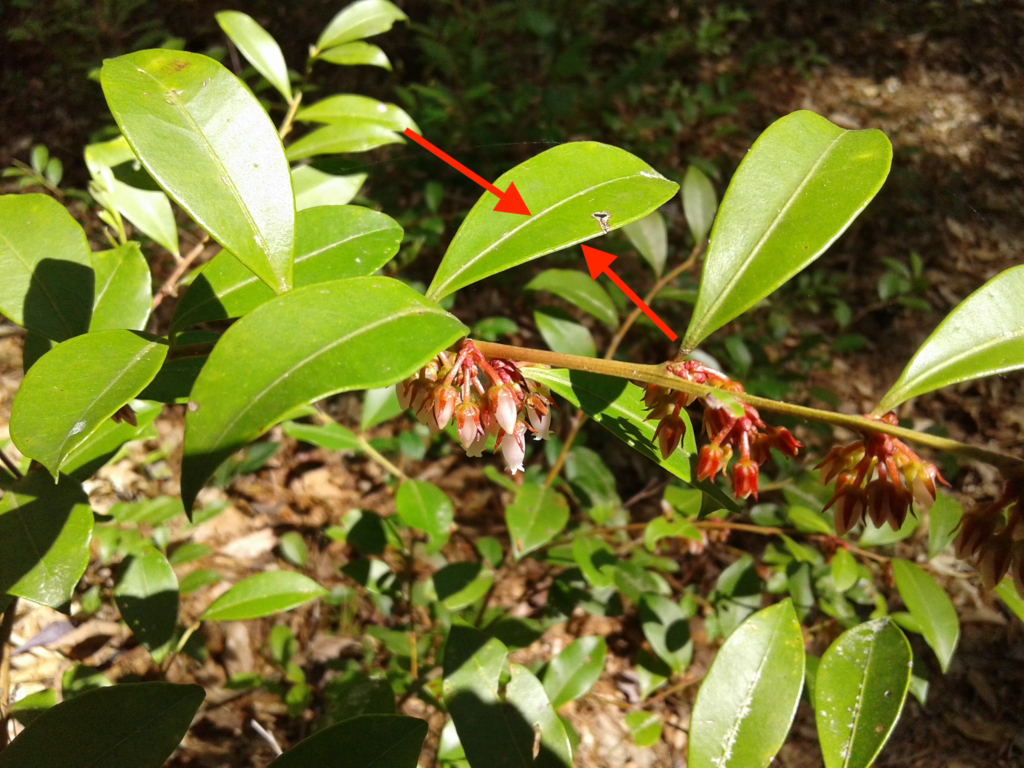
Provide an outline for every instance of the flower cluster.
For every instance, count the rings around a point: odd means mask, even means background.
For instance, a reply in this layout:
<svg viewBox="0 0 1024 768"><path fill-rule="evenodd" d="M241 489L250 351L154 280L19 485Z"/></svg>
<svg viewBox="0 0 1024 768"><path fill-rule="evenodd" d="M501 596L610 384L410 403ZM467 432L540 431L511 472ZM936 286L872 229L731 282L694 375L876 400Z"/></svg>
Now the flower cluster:
<svg viewBox="0 0 1024 768"><path fill-rule="evenodd" d="M487 360L471 341L466 340L455 356L442 352L419 371L397 387L399 403L404 408L412 408L418 420L435 432L442 430L454 419L461 444L471 458L481 456L490 436L496 437L495 452L500 448L512 474L523 470L526 432L532 432L537 440L546 440L550 435L550 412L553 402L547 389L525 379L514 361L499 359ZM485 386L481 374L488 380Z"/></svg>
<svg viewBox="0 0 1024 768"><path fill-rule="evenodd" d="M993 502L966 513L961 520L954 550L958 558L971 560L981 576L986 588L993 589L1010 570L1018 594L1024 596L1024 480L1010 480L1000 498ZM1009 506L1008 514L1003 512Z"/></svg>
<svg viewBox="0 0 1024 768"><path fill-rule="evenodd" d="M704 406L703 430L710 440L698 453L697 480L713 479L719 470L724 471L735 452L739 457L732 467L731 479L735 495L740 498L757 497L759 468L770 456L771 447L793 458L802 446L787 429L769 426L762 421L756 409L735 399L710 395L702 398L651 384L646 387L644 402L649 412L648 418L659 421L655 434L662 457L666 458L674 452L685 434L685 423L680 414L683 408L699 399ZM697 361L690 360L666 365L667 373L696 384L707 385L728 393L743 393L742 385Z"/></svg>
<svg viewBox="0 0 1024 768"><path fill-rule="evenodd" d="M838 536L843 536L867 514L876 527L888 523L894 531L900 529L915 504L927 511L935 500L935 481L948 485L933 464L924 461L900 440L882 433L872 433L849 445L834 447L817 467L822 485L836 480L835 490L825 509L835 505L834 525ZM898 423L895 414L889 413L878 420L894 426Z"/></svg>

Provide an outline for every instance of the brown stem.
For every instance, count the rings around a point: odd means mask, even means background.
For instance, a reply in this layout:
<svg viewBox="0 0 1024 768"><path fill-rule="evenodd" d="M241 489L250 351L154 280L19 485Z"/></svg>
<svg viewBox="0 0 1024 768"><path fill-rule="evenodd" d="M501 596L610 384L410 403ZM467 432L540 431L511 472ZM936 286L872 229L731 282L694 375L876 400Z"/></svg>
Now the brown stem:
<svg viewBox="0 0 1024 768"><path fill-rule="evenodd" d="M19 600L14 596L5 611L0 626L0 751L7 746L8 738L8 728L10 693L10 646L9 641L13 628Z"/></svg>
<svg viewBox="0 0 1024 768"><path fill-rule="evenodd" d="M279 131L279 137L283 140L291 131L293 127L293 122L295 115L302 100L303 93L300 90L289 103L288 110Z"/></svg>
<svg viewBox="0 0 1024 768"><path fill-rule="evenodd" d="M202 253L210 236L205 232L197 244L178 263L175 269L159 289L153 299L152 310L156 309L167 295L175 294L178 282L195 259Z"/></svg>

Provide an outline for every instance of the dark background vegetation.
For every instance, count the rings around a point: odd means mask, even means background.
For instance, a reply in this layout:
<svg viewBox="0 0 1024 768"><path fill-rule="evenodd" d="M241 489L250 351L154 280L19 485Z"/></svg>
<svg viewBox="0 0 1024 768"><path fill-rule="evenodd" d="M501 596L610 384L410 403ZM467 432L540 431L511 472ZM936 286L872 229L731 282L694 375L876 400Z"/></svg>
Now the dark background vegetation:
<svg viewBox="0 0 1024 768"><path fill-rule="evenodd" d="M949 309L988 278L1021 260L1024 237L1024 6L1011 0L986 2L812 2L805 0L721 3L624 0L506 2L409 0L399 3L413 21L376 40L394 62L394 72L317 64L312 80L326 93L361 92L400 104L415 118L425 135L489 179L553 143L590 138L623 146L677 181L692 162L710 174L720 195L751 142L772 120L797 108L811 108L847 128L878 127L895 145L891 179L861 218L805 276L720 333L708 348L753 391L853 412L866 411L894 379L910 354ZM88 179L81 152L87 142L107 137L113 124L97 82L88 78L104 59L141 48L177 45L202 53L226 43L212 16L220 9L244 9L279 40L290 65L301 72L308 46L343 3L333 0L294 2L179 0L2 0L0 11L0 167L26 158L32 145L42 143L64 162L66 184L84 188ZM963 589L956 594L965 633L954 667L944 679L935 670L929 707L911 704L879 766L1021 766L1024 644L1019 629L994 620L981 597ZM428 280L456 226L479 190L415 147L405 145L325 164L336 171L365 167L371 175L363 194L407 226L407 240L400 258L413 276ZM1018 376L979 382L923 398L900 412L909 425L1019 453L1024 442L1024 397ZM469 323L498 313L520 324L519 343L541 345L530 319L531 300L508 288L524 284L536 264L493 279L459 296L455 311ZM986 468L968 462L943 466L966 499L994 494L997 480ZM781 760L786 765L817 765L811 720L803 714ZM671 353L655 331L638 326L622 355L650 363ZM691 247L678 200L666 206L671 231L670 264L685 257ZM650 477L610 449L624 499L643 488ZM687 305L677 302L658 306L674 329L685 328ZM446 194L436 215L423 201L428 181L441 181ZM925 268L920 279L901 282L897 262L908 265L916 252ZM632 256L621 271L638 287L649 279L640 261ZM573 254L545 258L544 266L573 264ZM611 238L608 249L630 254L626 240ZM586 435L592 446L608 446L598 431Z"/></svg>

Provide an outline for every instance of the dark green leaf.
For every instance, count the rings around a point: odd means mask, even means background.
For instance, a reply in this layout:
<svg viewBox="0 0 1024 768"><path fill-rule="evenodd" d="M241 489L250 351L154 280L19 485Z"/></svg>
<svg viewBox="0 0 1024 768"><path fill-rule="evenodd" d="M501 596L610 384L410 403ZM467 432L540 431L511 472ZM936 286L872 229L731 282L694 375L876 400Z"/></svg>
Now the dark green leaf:
<svg viewBox="0 0 1024 768"><path fill-rule="evenodd" d="M960 629L956 611L946 592L921 568L906 560L895 558L892 562L893 574L900 595L910 612L919 622L925 639L936 654L943 672L947 670L959 639Z"/></svg>
<svg viewBox="0 0 1024 768"><path fill-rule="evenodd" d="M428 730L427 722L418 718L397 715L372 714L363 715L334 724L308 737L273 761L268 768L333 768L342 764L347 768L416 768L424 740Z"/></svg>
<svg viewBox="0 0 1024 768"><path fill-rule="evenodd" d="M607 647L605 638L596 636L578 638L570 644L550 662L544 676L544 688L553 708L558 709L570 701L581 698L592 688L604 670Z"/></svg>
<svg viewBox="0 0 1024 768"><path fill-rule="evenodd" d="M613 328L618 327L618 314L614 303L604 288L587 274L576 270L548 269L534 277L525 287L526 290L545 291L555 294Z"/></svg>
<svg viewBox="0 0 1024 768"><path fill-rule="evenodd" d="M223 460L289 413L294 408L340 391L384 386L406 377L465 333L465 326L400 282L386 278L367 277L332 281L294 290L255 309L228 329L216 346L192 390L192 404L187 415L182 472L182 496L188 510L205 481ZM247 372L243 380L238 377L239 369Z"/></svg>
<svg viewBox="0 0 1024 768"><path fill-rule="evenodd" d="M15 398L10 425L12 439L24 455L34 458L50 470L55 477L73 453L120 408L134 398L156 375L166 356L168 347L163 340L134 331L112 330L88 334L63 342L40 359L26 375Z"/></svg>
<svg viewBox="0 0 1024 768"><path fill-rule="evenodd" d="M524 483L517 491L514 502L506 508L505 515L511 541L513 557L517 560L550 541L562 531L568 521L569 509L564 497L553 489L534 483Z"/></svg>
<svg viewBox="0 0 1024 768"><path fill-rule="evenodd" d="M640 619L644 635L657 655L677 674L685 670L690 664L693 654L693 643L690 636L689 617L674 600L658 595L649 594L642 597L639 606Z"/></svg>
<svg viewBox="0 0 1024 768"><path fill-rule="evenodd" d="M173 637L177 621L179 596L178 581L170 564L162 553L152 546L146 546L132 553L122 564L113 593L114 600L123 618L135 636L146 649L152 652L164 645Z"/></svg>
<svg viewBox="0 0 1024 768"><path fill-rule="evenodd" d="M137 52L105 61L100 78L111 111L136 155L151 175L209 234L279 294L292 286L292 263L295 229L295 213L290 172L276 128L253 94L227 69L209 57L181 51L153 50Z"/></svg>
<svg viewBox="0 0 1024 768"><path fill-rule="evenodd" d="M218 24L242 54L264 78L288 100L292 101L292 93L286 64L280 48L272 36L252 18L244 13L236 11L222 11L214 15Z"/></svg>
<svg viewBox="0 0 1024 768"><path fill-rule="evenodd" d="M454 508L447 495L433 484L413 479L402 484L395 497L396 509L402 522L427 534L431 538L427 549L428 555L439 551L447 541L454 519Z"/></svg>
<svg viewBox="0 0 1024 768"><path fill-rule="evenodd" d="M50 709L41 715L0 754L0 768L156 768L160 768L180 743L205 696L204 689L196 685L180 685L164 682L144 682L102 688L85 693Z"/></svg>
<svg viewBox="0 0 1024 768"><path fill-rule="evenodd" d="M328 591L303 574L281 570L260 573L249 577L235 585L213 602L200 617L204 620L241 620L257 618L289 610L309 601L326 595Z"/></svg>
<svg viewBox="0 0 1024 768"><path fill-rule="evenodd" d="M490 275L603 234L602 227L592 213L608 213L606 227L615 229L645 216L672 196L679 186L662 177L643 161L618 148L592 142L573 142L554 147L511 169L493 183L503 191L513 182L532 214L528 217L494 211L495 195L486 192L473 207L449 247L428 291L428 296L436 300Z"/></svg>

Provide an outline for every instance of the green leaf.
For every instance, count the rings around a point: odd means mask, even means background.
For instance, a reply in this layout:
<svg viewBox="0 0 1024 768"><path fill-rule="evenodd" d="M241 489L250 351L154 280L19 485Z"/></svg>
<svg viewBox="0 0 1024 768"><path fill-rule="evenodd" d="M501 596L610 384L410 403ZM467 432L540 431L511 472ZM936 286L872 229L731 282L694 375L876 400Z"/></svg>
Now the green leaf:
<svg viewBox="0 0 1024 768"><path fill-rule="evenodd" d="M666 538L684 538L694 541L701 541L701 532L691 522L676 515L672 515L671 520L661 516L655 518L648 523L644 530L644 545L651 552L655 552L659 541Z"/></svg>
<svg viewBox="0 0 1024 768"><path fill-rule="evenodd" d="M394 384L384 388L370 389L365 392L363 400L363 408L360 421L360 427L364 432L379 424L390 420L403 412L398 400Z"/></svg>
<svg viewBox="0 0 1024 768"><path fill-rule="evenodd" d="M111 112L136 155L159 185L222 245L278 293L291 289L295 218L290 172L277 131L266 112L242 82L216 61L201 55L179 51L153 50L137 52L105 61L100 78Z"/></svg>
<svg viewBox="0 0 1024 768"><path fill-rule="evenodd" d="M407 127L419 133L420 129L408 114L396 105L379 101L366 96L351 94L340 94L322 100L312 105L299 110L294 119L299 121L331 124L353 119L376 123L395 132L402 133Z"/></svg>
<svg viewBox="0 0 1024 768"><path fill-rule="evenodd" d="M114 685L104 674L97 669L81 664L77 664L63 673L62 680L62 697L64 702L89 691Z"/></svg>
<svg viewBox="0 0 1024 768"><path fill-rule="evenodd" d="M596 357L596 346L589 329L582 325L560 310L549 308L535 311L533 315L537 328L548 347L556 352L587 357Z"/></svg>
<svg viewBox="0 0 1024 768"><path fill-rule="evenodd" d="M317 129L307 134L289 146L285 152L289 162L318 155L362 152L388 144L405 143L399 134L377 123L354 118L350 118Z"/></svg>
<svg viewBox="0 0 1024 768"><path fill-rule="evenodd" d="M644 217L672 196L679 186L662 177L644 162L621 149L593 142L573 142L554 147L511 169L493 183L501 190L514 183L533 215L527 216L494 212L495 196L486 192L472 208L451 243L428 291L428 296L436 300L491 275L603 234L602 226L591 214L602 212L610 214L606 226L612 230Z"/></svg>
<svg viewBox="0 0 1024 768"><path fill-rule="evenodd" d="M87 145L84 152L84 159L94 182L103 190L103 194L119 213L144 234L176 256L180 256L177 226L169 199L156 185L144 170L135 170L139 162L126 139L122 135L110 141Z"/></svg>
<svg viewBox="0 0 1024 768"><path fill-rule="evenodd" d="M443 567L433 575L432 582L437 598L448 610L457 611L469 606L484 597L494 583L494 575L491 571L484 569L480 563L470 562L456 562Z"/></svg>
<svg viewBox="0 0 1024 768"><path fill-rule="evenodd" d="M333 64L346 66L359 65L367 65L381 67L391 72L392 67L388 58L382 49L377 46L363 42L351 42L334 47L320 54L316 58Z"/></svg>
<svg viewBox="0 0 1024 768"><path fill-rule="evenodd" d="M33 170L38 174L42 173L49 160L49 155L48 148L44 145L35 145L32 149L30 160Z"/></svg>
<svg viewBox="0 0 1024 768"><path fill-rule="evenodd" d="M649 594L642 597L639 604L639 613L643 633L656 654L677 674L685 670L690 664L693 654L693 642L690 636L689 617L674 600L659 595Z"/></svg>
<svg viewBox="0 0 1024 768"><path fill-rule="evenodd" d="M186 542L176 548L168 558L168 562L173 566L179 566L196 560L206 556L212 551L210 547L205 544L197 542Z"/></svg>
<svg viewBox="0 0 1024 768"><path fill-rule="evenodd" d="M221 575L213 569L205 568L194 571L183 577L179 585L179 591L181 595L186 595L194 592L203 587L219 583L222 579Z"/></svg>
<svg viewBox="0 0 1024 768"><path fill-rule="evenodd" d="M833 535L835 531L827 518L807 507L795 505L789 507L786 511L786 515L796 528L803 533Z"/></svg>
<svg viewBox="0 0 1024 768"><path fill-rule="evenodd" d="M289 610L309 601L327 595L327 590L306 576L290 571L281 570L259 573L249 577L238 583L214 601L201 616L201 620L242 620L258 618Z"/></svg>
<svg viewBox="0 0 1024 768"><path fill-rule="evenodd" d="M955 537L963 512L959 501L951 495L938 489L933 505L928 513L929 524L928 531L928 551L929 559L936 557L945 550Z"/></svg>
<svg viewBox="0 0 1024 768"><path fill-rule="evenodd" d="M614 582L614 568L618 564L619 559L608 544L598 537L579 534L574 537L572 548L573 557L584 577L594 588L601 589L611 586Z"/></svg>
<svg viewBox="0 0 1024 768"><path fill-rule="evenodd" d="M283 429L286 434L298 440L333 451L342 451L353 452L361 450L361 444L357 436L350 430L334 422L330 422L321 426L300 423L290 421L283 424Z"/></svg>
<svg viewBox="0 0 1024 768"><path fill-rule="evenodd" d="M624 226L623 231L633 245L651 266L657 277L661 276L666 262L668 250L667 228L663 216L656 210L647 216Z"/></svg>
<svg viewBox="0 0 1024 768"><path fill-rule="evenodd" d="M549 269L537 275L525 286L526 290L545 291L555 294L614 329L618 326L618 314L614 303L604 288L587 274L576 270Z"/></svg>
<svg viewBox="0 0 1024 768"><path fill-rule="evenodd" d="M416 768L428 728L426 720L401 715L369 714L348 719L325 728L304 739L273 761L268 768L332 768L342 764L347 768Z"/></svg>
<svg viewBox="0 0 1024 768"><path fill-rule="evenodd" d="M684 214L696 244L702 243L710 231L718 208L717 197L712 183L700 169L690 165L684 177L681 194Z"/></svg>
<svg viewBox="0 0 1024 768"><path fill-rule="evenodd" d="M641 700L648 698L652 693L666 683L671 673L671 669L657 657L642 649L636 653L636 668L639 684L639 692Z"/></svg>
<svg viewBox="0 0 1024 768"><path fill-rule="evenodd" d="M147 545L127 557L121 567L113 593L114 600L123 618L135 636L146 649L152 653L169 642L174 635L177 620L179 596L178 581L170 564L165 556L153 546Z"/></svg>
<svg viewBox="0 0 1024 768"><path fill-rule="evenodd" d="M836 550L831 562L831 573L835 589L840 592L844 592L854 586L860 578L860 568L856 561L847 549L841 547Z"/></svg>
<svg viewBox="0 0 1024 768"><path fill-rule="evenodd" d="M654 713L643 711L638 711L626 714L625 721L635 745L639 747L651 747L661 739L662 731L661 719Z"/></svg>
<svg viewBox="0 0 1024 768"><path fill-rule="evenodd" d="M787 599L750 617L733 633L719 651L697 695L692 714L688 758L689 768L764 768L772 761L785 739L794 718L803 685L805 657L800 626L791 602Z"/></svg>
<svg viewBox="0 0 1024 768"><path fill-rule="evenodd" d="M900 630L887 618L879 618L848 630L831 645L821 660L815 683L818 694L815 704L817 728L826 768L869 768L888 739L901 713L910 682L912 656L909 642Z"/></svg>
<svg viewBox="0 0 1024 768"><path fill-rule="evenodd" d="M49 709L32 722L0 755L0 768L160 768L180 743L205 696L203 688L196 685L180 685L164 682L142 682L101 688L82 694Z"/></svg>
<svg viewBox="0 0 1024 768"><path fill-rule="evenodd" d="M920 623L925 640L937 655L942 671L946 672L958 642L960 629L956 611L946 592L922 569L909 561L897 558L892 560L893 573L898 591L911 614Z"/></svg>
<svg viewBox="0 0 1024 768"><path fill-rule="evenodd" d="M813 261L836 240L875 195L889 173L892 151L888 138L878 130L846 131L810 111L797 111L776 121L761 135L748 152L729 185L711 233L696 306L682 346L687 351L694 349L704 338L760 301Z"/></svg>
<svg viewBox="0 0 1024 768"><path fill-rule="evenodd" d="M404 524L428 534L430 541L426 553L431 554L440 550L448 540L449 531L454 521L454 508L448 496L436 486L427 482L411 479L402 484L394 498L398 515Z"/></svg>
<svg viewBox="0 0 1024 768"><path fill-rule="evenodd" d="M111 420L106 421L88 438L69 454L64 463L64 472L78 482L84 482L116 455L123 444L129 441L154 438L158 436L153 422L162 409L159 404L135 400L129 404L136 415L137 427L127 422L116 423Z"/></svg>
<svg viewBox="0 0 1024 768"><path fill-rule="evenodd" d="M10 711L10 716L18 720L23 726L27 726L45 711L56 705L56 691L49 689L45 689L26 696L11 704Z"/></svg>
<svg viewBox="0 0 1024 768"><path fill-rule="evenodd" d="M315 47L320 51L342 44L377 35L389 31L396 21L408 21L406 14L393 4L385 0L359 0L342 9L331 21L321 34Z"/></svg>
<svg viewBox="0 0 1024 768"><path fill-rule="evenodd" d="M518 489L514 502L505 509L505 516L512 545L512 553L515 560L519 560L528 553L537 549L550 541L562 531L568 521L569 509L564 497L553 489L534 483L525 483Z"/></svg>
<svg viewBox="0 0 1024 768"><path fill-rule="evenodd" d="M1024 623L1024 599L1016 591L1013 583L1011 579L1005 578L994 590L1007 607Z"/></svg>
<svg viewBox="0 0 1024 768"><path fill-rule="evenodd" d="M252 18L244 13L236 11L222 11L215 14L216 21L242 54L265 79L289 101L292 101L292 92L285 60L280 48L272 36Z"/></svg>
<svg viewBox="0 0 1024 768"><path fill-rule="evenodd" d="M573 764L572 748L564 726L549 700L543 686L530 670L519 664L512 663L510 667L511 679L506 688L506 702L509 707L513 708L539 738L533 742L539 750L533 764L537 768L572 768Z"/></svg>
<svg viewBox="0 0 1024 768"><path fill-rule="evenodd" d="M50 339L62 341L88 331L93 304L93 277L88 244L83 230L62 205L48 195L38 194L1 195L0 198L0 294L0 312L13 322Z"/></svg>
<svg viewBox="0 0 1024 768"><path fill-rule="evenodd" d="M152 303L152 279L148 264L137 243L129 242L115 249L90 253L95 282L95 299L89 328L90 332L120 329L143 330L149 317Z"/></svg>
<svg viewBox="0 0 1024 768"><path fill-rule="evenodd" d="M42 357L26 375L14 400L10 424L11 436L21 453L40 461L55 477L74 451L78 448L120 408L134 398L156 375L166 356L168 347L162 340L135 331L111 330L84 335L63 342Z"/></svg>
<svg viewBox="0 0 1024 768"><path fill-rule="evenodd" d="M570 701L578 699L585 695L597 681L604 670L607 648L605 638L597 636L589 636L577 639L564 648L549 664L544 676L544 688L553 708L558 709Z"/></svg>
<svg viewBox="0 0 1024 768"><path fill-rule="evenodd" d="M401 282L389 278L367 277L325 282L292 291L259 307L227 329L211 354L193 388L186 423L182 475L182 496L188 511L203 484L223 460L288 414L293 408L342 391L386 386L411 374L433 356L465 334L465 326ZM243 380L238 377L239 369L247 372Z"/></svg>
<svg viewBox="0 0 1024 768"><path fill-rule="evenodd" d="M712 497L721 507L734 511L738 510L737 503L711 482L692 482L691 459L697 452L694 431L684 410L680 415L688 426L680 448L666 460L662 459L654 441L655 424L646 420L647 412L643 404L643 390L619 378L562 369L548 369L536 367L523 367L522 372L525 377L543 384L578 408L580 408L598 423L632 448L685 482L690 484Z"/></svg>
<svg viewBox="0 0 1024 768"><path fill-rule="evenodd" d="M875 408L874 413L886 413L908 399L955 383L1024 368L1024 306L1020 300L1024 290L1024 265L1006 270L990 280L960 303L939 325L921 346L907 365L897 381Z"/></svg>
<svg viewBox="0 0 1024 768"><path fill-rule="evenodd" d="M921 519L912 513L907 516L899 530L893 530L887 523L877 527L869 518L865 522L863 530L858 540L858 544L862 547L871 547L892 544L910 537L921 523Z"/></svg>
<svg viewBox="0 0 1024 768"><path fill-rule="evenodd" d="M322 172L309 165L299 165L292 168L292 176L296 208L298 212L311 208L323 206L338 206L348 204L357 194L368 176L366 173L339 176Z"/></svg>
<svg viewBox="0 0 1024 768"><path fill-rule="evenodd" d="M332 280L372 275L397 253L403 234L402 228L391 218L381 213L357 206L323 206L301 211L296 218L296 246L294 268L294 287L299 288ZM243 316L274 298L274 293L230 253L222 251L200 271L177 306L171 325L172 332L201 322Z"/></svg>
<svg viewBox="0 0 1024 768"><path fill-rule="evenodd" d="M292 531L284 533L281 537L280 544L281 554L284 559L296 567L301 568L305 567L308 554L308 548L302 536L298 532Z"/></svg>
<svg viewBox="0 0 1024 768"><path fill-rule="evenodd" d="M69 600L89 561L89 544L93 527L93 517L88 498L80 485L65 477L64 482L57 484L44 472L34 471L15 482L0 500L0 594L16 595L50 607L59 607Z"/></svg>

